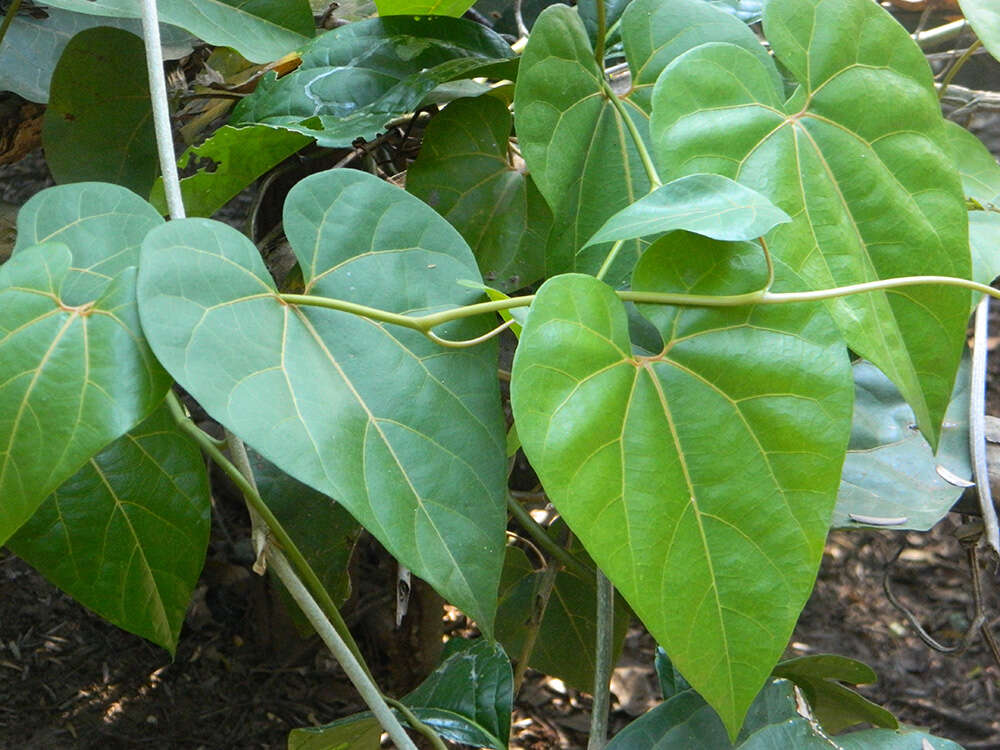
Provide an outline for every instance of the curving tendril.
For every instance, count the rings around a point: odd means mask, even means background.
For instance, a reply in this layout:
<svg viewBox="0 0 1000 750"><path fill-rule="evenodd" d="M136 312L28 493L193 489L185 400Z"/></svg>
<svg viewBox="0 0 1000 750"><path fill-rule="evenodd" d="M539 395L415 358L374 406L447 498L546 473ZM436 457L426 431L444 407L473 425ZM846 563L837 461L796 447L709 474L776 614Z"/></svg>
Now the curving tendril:
<svg viewBox="0 0 1000 750"><path fill-rule="evenodd" d="M431 340L440 345L453 348L464 348L473 346L486 341L498 335L508 328L516 322L513 317L485 334L471 339L461 340L456 341L442 338L430 330L425 331L424 335Z"/></svg>

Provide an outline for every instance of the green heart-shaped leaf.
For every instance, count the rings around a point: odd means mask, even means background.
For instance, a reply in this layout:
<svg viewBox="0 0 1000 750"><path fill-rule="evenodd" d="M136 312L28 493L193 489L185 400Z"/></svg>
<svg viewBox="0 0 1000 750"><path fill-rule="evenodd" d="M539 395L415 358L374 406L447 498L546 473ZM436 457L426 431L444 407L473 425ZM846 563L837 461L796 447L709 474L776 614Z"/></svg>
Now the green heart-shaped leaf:
<svg viewBox="0 0 1000 750"><path fill-rule="evenodd" d="M0 542L6 541L35 511L45 498L80 468L91 457L150 413L162 398L169 382L143 340L135 302L135 270L127 267L106 284L98 297L65 302L61 293L64 280L73 276L71 251L62 243L50 243L19 251L0 268L0 391Z"/></svg>
<svg viewBox="0 0 1000 750"><path fill-rule="evenodd" d="M407 170L407 190L429 204L457 228L472 248L485 279L505 291L517 290L537 281L545 272L544 248L551 222L551 212L531 179L511 164L510 143L512 119L504 103L494 97L484 96L474 99L458 99L430 121L418 159Z"/></svg>
<svg viewBox="0 0 1000 750"><path fill-rule="evenodd" d="M496 378L496 348L442 349L415 331L332 310L288 305L281 301L254 245L236 231L207 219L173 222L152 232L143 245L140 281L142 318L155 352L174 377L216 418L288 474L338 500L404 564L491 631L502 560L505 519L504 433ZM479 277L472 253L453 227L418 199L365 173L334 169L303 180L289 193L283 223L301 265L306 291L400 313L417 313L473 302L480 294L456 282ZM482 324L467 319L447 326L448 336L474 336L483 332Z"/></svg>
<svg viewBox="0 0 1000 750"><path fill-rule="evenodd" d="M694 688L718 711L731 734L737 732L746 710L780 656L813 584L834 503L850 426L852 387L846 352L828 316L817 306L755 307L711 310L639 306L663 337L663 349L650 356L633 356L625 307L610 288L589 276L567 275L547 280L534 300L516 354L512 374L511 399L522 447L560 513ZM636 290L694 293L739 293L759 287L762 280L746 270L760 266L760 247L746 243L723 244L695 235L675 233L654 242L638 264L633 279Z"/></svg>
<svg viewBox="0 0 1000 750"><path fill-rule="evenodd" d="M603 72L596 62L588 34L576 10L559 4L543 11L534 26L519 67L515 99L518 141L531 175L556 217L549 244L548 269L596 272L610 248L607 244L584 247L585 242L612 216L645 194L651 187L622 115L609 99L602 84ZM752 32L732 15L698 0L634 0L621 18L621 36L632 77L630 90L621 96L621 102L641 137L647 141L651 89L658 75L674 57L705 41L724 41L740 44L765 58L766 54ZM646 244L632 240L623 247L607 279L625 279Z"/></svg>
<svg viewBox="0 0 1000 750"><path fill-rule="evenodd" d="M8 546L64 591L114 624L163 646L173 655L193 589L201 572L209 533L210 503L207 473L201 452L177 427L167 407L162 405L146 420L103 450L53 493L8 542Z"/></svg>
<svg viewBox="0 0 1000 750"><path fill-rule="evenodd" d="M729 44L707 44L681 55L660 75L654 91L651 130L655 154L664 179L699 172L723 174L759 191L794 218L768 235L770 249L814 289L902 276L936 274L969 278L968 227L960 184L945 143L946 136L930 71L920 49L885 11L868 0L770 0L765 9L764 28L776 56L799 84L788 100L771 61ZM887 373L913 407L920 430L935 446L962 350L970 302L969 292L955 287L918 286L839 298L828 304L851 347ZM895 102L892 107L872 107L872 100Z"/></svg>
<svg viewBox="0 0 1000 750"><path fill-rule="evenodd" d="M985 47L995 59L1000 59L1000 10L995 3L990 0L959 0L959 5L972 28Z"/></svg>

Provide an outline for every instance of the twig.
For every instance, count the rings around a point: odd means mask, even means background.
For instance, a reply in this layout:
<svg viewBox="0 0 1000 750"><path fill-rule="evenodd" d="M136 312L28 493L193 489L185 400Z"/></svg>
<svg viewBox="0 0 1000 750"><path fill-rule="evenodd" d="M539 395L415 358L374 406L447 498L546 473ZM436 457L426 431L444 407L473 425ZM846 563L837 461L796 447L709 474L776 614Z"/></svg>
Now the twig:
<svg viewBox="0 0 1000 750"><path fill-rule="evenodd" d="M986 542L996 553L1000 555L1000 531L996 511L992 500L986 451L985 416L986 383L987 375L988 323L990 298L985 295L976 308L971 371L970 396L970 453L973 462L974 474L986 535Z"/></svg>
<svg viewBox="0 0 1000 750"><path fill-rule="evenodd" d="M550 560L538 580L537 587L533 600L532 617L525 629L524 639L520 653L518 657L513 676L513 690L515 697L520 690L538 634L555 582L560 566L557 562Z"/></svg>
<svg viewBox="0 0 1000 750"><path fill-rule="evenodd" d="M603 750L607 741L608 717L610 698L609 688L612 668L612 651L614 607L614 587L604 573L599 568L596 573L596 627L596 638L594 688L589 740L587 750Z"/></svg>

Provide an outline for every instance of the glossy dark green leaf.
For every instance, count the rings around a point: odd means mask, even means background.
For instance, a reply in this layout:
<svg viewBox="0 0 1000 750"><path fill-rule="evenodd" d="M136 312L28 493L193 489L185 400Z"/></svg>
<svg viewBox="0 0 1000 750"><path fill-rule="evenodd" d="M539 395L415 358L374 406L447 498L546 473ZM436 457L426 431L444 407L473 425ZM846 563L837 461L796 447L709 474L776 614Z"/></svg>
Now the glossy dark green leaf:
<svg viewBox="0 0 1000 750"><path fill-rule="evenodd" d="M316 139L321 146L349 146L357 137L372 138L392 119L413 111L428 93L440 83L480 74L477 70L486 64L504 61L514 56L510 46L494 33L473 21L443 17L394 16L351 23L320 36L301 52L302 62L297 70L277 80L273 75L263 77L253 94L240 102L233 114L232 124L263 124L287 128Z"/></svg>
<svg viewBox="0 0 1000 750"><path fill-rule="evenodd" d="M85 29L101 26L120 28L137 34L141 34L141 24L138 20L102 17L64 10L45 5L45 18L36 18L24 13L16 14L0 46L0 91L11 91L30 101L43 103L48 101L51 76L65 46L74 35ZM161 24L162 52L165 60L174 60L190 54L194 39L186 32L176 27Z"/></svg>
<svg viewBox="0 0 1000 750"><path fill-rule="evenodd" d="M720 719L694 690L681 692L640 717L614 737L606 750L689 750L693 748L709 748L718 750L962 750L954 743L913 730L876 729L845 735L835 736L798 702L792 681L777 678L770 680L753 702L742 730L734 742L730 741Z"/></svg>
<svg viewBox="0 0 1000 750"><path fill-rule="evenodd" d="M515 100L519 144L531 175L554 212L555 223L548 249L549 269L595 272L601 265L610 247L606 244L582 249L584 244L610 217L645 194L650 184L622 118L602 88L602 72L596 63L586 29L575 10L557 4L541 13L520 62ZM621 17L621 33L632 76L632 87L620 100L644 141L647 137L651 89L658 75L674 57L706 41L727 41L744 45L766 59L766 54L753 33L733 16L697 0L634 0ZM617 281L626 277L645 245L637 240L626 243L607 278Z"/></svg>
<svg viewBox="0 0 1000 750"><path fill-rule="evenodd" d="M118 186L99 183L77 183L70 185L53 187L36 194L19 210L17 217L17 240L14 252L39 244L55 242L67 244L72 252L71 268L60 290L61 298L70 305L80 305L98 296L111 280L129 266L138 266L140 244L148 232L164 221L154 208L130 191Z"/></svg>
<svg viewBox="0 0 1000 750"><path fill-rule="evenodd" d="M771 674L791 680L802 690L813 712L825 731L835 734L858 723L870 723L883 728L897 729L899 725L895 717L888 711L840 683L845 682L853 685L874 683L877 679L875 672L864 663L842 656L831 654L820 654L789 659L778 664Z"/></svg>
<svg viewBox="0 0 1000 750"><path fill-rule="evenodd" d="M499 645L481 640L460 644L419 687L402 700L417 717L446 739L476 747L505 750L508 744L513 694L513 677L509 661ZM362 712L325 726L296 729L289 736L289 750L330 750L347 741L345 748L363 750L378 748L378 726L370 712Z"/></svg>
<svg viewBox="0 0 1000 750"><path fill-rule="evenodd" d="M449 713L461 719L461 724L470 724L495 740L489 746L502 750L508 746L513 698L513 676L510 662L501 645L483 640L477 640L452 653L420 686L403 699L408 706L429 712L419 714L423 720L428 721L444 736L455 741L475 744L479 742L467 734L451 729ZM441 719L437 720L429 713L431 709L441 711Z"/></svg>
<svg viewBox="0 0 1000 750"><path fill-rule="evenodd" d="M187 0L160 0L158 6L161 22L185 29L209 44L231 47L252 62L262 63L271 62L305 45L314 32L314 24L308 0ZM45 4L89 15L136 19L141 18L141 5L131 0L53 0Z"/></svg>
<svg viewBox="0 0 1000 750"><path fill-rule="evenodd" d="M512 119L504 103L494 97L483 96L475 99L461 99L452 103L429 123L418 159L407 170L407 190L423 200L447 219L463 235L475 254L484 280L504 291L513 291L532 284L545 274L544 249L551 223L551 212L531 179L512 164L510 139Z"/></svg>
<svg viewBox="0 0 1000 750"><path fill-rule="evenodd" d="M931 74L922 52L893 18L870 0L772 0L765 6L764 29L777 59L794 78L798 86L788 100L772 62L727 43L702 46L678 57L656 81L651 128L654 151L664 180L699 172L721 173L761 192L795 219L779 226L767 237L772 251L815 289L900 276L932 274L968 277L972 269L968 249L968 225L960 183L945 143L946 136ZM962 350L970 302L969 292L956 287L916 286L839 298L828 304L852 349L884 369L914 408L919 426L935 446ZM895 103L890 107L871 107L871 100Z"/></svg>
<svg viewBox="0 0 1000 750"><path fill-rule="evenodd" d="M984 46L994 58L1000 60L1000 10L995 3L990 0L959 0L959 5L967 20Z"/></svg>
<svg viewBox="0 0 1000 750"><path fill-rule="evenodd" d="M264 501L290 536L318 577L338 607L349 597L351 588L348 566L361 529L359 524L342 505L311 487L294 479L254 451L248 451L258 489Z"/></svg>
<svg viewBox="0 0 1000 750"><path fill-rule="evenodd" d="M680 693L691 689L690 685L677 670L662 647L657 646L654 665L664 701Z"/></svg>
<svg viewBox="0 0 1000 750"><path fill-rule="evenodd" d="M529 666L538 671L561 679L568 685L584 692L592 693L594 684L596 629L596 583L592 577L582 578L574 572L563 570L557 575L529 661ZM500 590L496 635L508 653L516 655L521 653L527 624L533 613L538 583L542 574L535 571L524 552L517 547L508 547ZM613 663L620 655L630 619L629 611L619 596L614 610Z"/></svg>
<svg viewBox="0 0 1000 750"><path fill-rule="evenodd" d="M73 475L88 459L147 416L160 401L169 382L143 340L135 304L135 269L122 270L96 298L71 305L60 299L60 287L71 271L72 254L65 244L51 243L19 251L0 268L0 341L0 541L5 541L31 516L48 495Z"/></svg>
<svg viewBox="0 0 1000 750"><path fill-rule="evenodd" d="M210 495L204 459L196 446L178 429L168 409L161 405L149 418L101 451L44 501L35 513L6 544L56 585L112 623L155 642L174 654L189 601L203 564L210 526Z"/></svg>
<svg viewBox="0 0 1000 750"><path fill-rule="evenodd" d="M895 529L929 530L945 516L963 492L964 488L946 480L945 475L968 481L972 474L969 453L969 362L966 356L959 371L953 395L946 414L938 451L935 455L921 434L914 429L914 413L895 387L882 372L868 362L860 361L854 364L855 406L851 440L845 462L832 526L849 528L867 525ZM938 466L945 470L944 476L938 472Z"/></svg>
<svg viewBox="0 0 1000 750"><path fill-rule="evenodd" d="M207 219L174 221L150 234L143 246L140 280L143 326L161 362L210 414L288 474L342 503L399 561L476 619L486 634L491 631L502 560L505 519L504 434L496 374L496 349L489 345L468 349L443 349L414 331L327 309L286 305L276 297L275 287L254 245L233 229ZM302 268L306 293L334 297L388 311L413 314L476 301L480 293L456 283L479 276L472 253L453 227L418 199L367 174L352 170L333 170L303 179L288 196L283 223ZM468 319L438 329L442 336L464 338L481 334L487 322Z"/></svg>
<svg viewBox="0 0 1000 750"><path fill-rule="evenodd" d="M98 27L81 31L67 45L52 75L49 104L44 115L42 135L47 163L56 181L62 183L96 180L113 183L147 195L159 171L143 42L138 36L120 29Z"/></svg>
<svg viewBox="0 0 1000 750"><path fill-rule="evenodd" d="M222 126L200 145L188 148L180 158L178 164L181 171L198 164L198 171L180 180L186 215L193 217L209 217L260 176L308 144L311 140L304 135L279 128L260 126L237 127ZM157 179L149 201L163 213L167 214L162 179Z"/></svg>
<svg viewBox="0 0 1000 750"><path fill-rule="evenodd" d="M849 431L852 387L845 349L825 312L817 305L709 309L638 306L664 337L662 350L649 356L633 356L624 306L607 286L590 277L569 274L546 281L534 300L513 364L511 398L521 444L556 508L693 687L718 710L730 732L736 733L746 710L780 656L814 581L834 502ZM632 277L635 290L717 294L747 292L763 284L759 246L748 243L722 243L679 231L660 239L645 252ZM789 284L787 269L779 268L778 287Z"/></svg>
<svg viewBox="0 0 1000 750"><path fill-rule="evenodd" d="M677 230L685 230L716 239L729 241L750 240L762 236L778 224L791 221L790 217L759 193L724 177L711 174L695 174L680 178L660 187L615 214L586 242L585 246L614 240L631 239Z"/></svg>

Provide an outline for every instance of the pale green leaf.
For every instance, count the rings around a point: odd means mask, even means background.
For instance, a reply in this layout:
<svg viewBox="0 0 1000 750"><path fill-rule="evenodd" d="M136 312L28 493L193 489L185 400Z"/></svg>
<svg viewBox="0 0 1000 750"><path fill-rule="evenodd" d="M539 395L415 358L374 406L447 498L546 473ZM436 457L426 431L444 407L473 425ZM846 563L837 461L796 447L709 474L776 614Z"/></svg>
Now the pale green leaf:
<svg viewBox="0 0 1000 750"><path fill-rule="evenodd" d="M64 302L60 295L63 282L73 274L71 253L65 244L51 243L20 250L0 268L0 383L0 542L5 541L31 516L48 495L73 475L88 459L147 416L161 400L169 382L142 339L135 299L135 269L123 269L93 299Z"/></svg>
<svg viewBox="0 0 1000 750"><path fill-rule="evenodd" d="M200 574L208 540L210 520L210 497L205 462L199 450L177 427L168 409L162 405L146 420L97 454L47 499L27 523L7 543L10 548L68 594L114 624L157 643L173 654L192 592Z"/></svg>
<svg viewBox="0 0 1000 750"><path fill-rule="evenodd" d="M473 0L376 0L376 6L380 16L407 15L461 16L473 4Z"/></svg>
<svg viewBox="0 0 1000 750"><path fill-rule="evenodd" d="M11 91L30 101L43 103L48 101L51 75L65 46L74 35L82 30L99 26L119 28L141 34L141 23L137 20L94 16L45 5L46 18L35 18L24 13L15 15L0 48L0 91ZM178 28L161 24L162 53L167 61L190 55L193 39L190 35Z"/></svg>
<svg viewBox="0 0 1000 750"><path fill-rule="evenodd" d="M534 301L515 357L510 394L522 446L557 509L690 683L714 706L732 734L739 729L744 713L779 658L813 584L834 503L849 430L852 387L846 352L827 315L817 306L775 306L708 310L639 306L665 339L662 350L649 356L633 356L625 308L608 287L590 277L569 275L547 280ZM673 233L651 245L635 270L633 287L644 292L740 293L760 287L764 277L758 245L720 243L686 233ZM795 282L779 267L779 286Z"/></svg>
<svg viewBox="0 0 1000 750"><path fill-rule="evenodd" d="M966 356L960 369L942 428L942 436L936 456L920 433L916 431L913 411L885 375L870 363L863 361L854 363L855 401L851 440L845 462L832 525L847 528L869 525L895 529L929 530L948 514L963 492L963 488L945 480L938 472L938 467L961 480L969 480L972 475L969 448L969 360Z"/></svg>
<svg viewBox="0 0 1000 750"><path fill-rule="evenodd" d="M703 45L678 57L658 79L653 97L652 138L663 179L699 172L723 174L759 191L794 218L767 236L772 252L815 289L900 276L932 274L969 277L968 228L958 176L954 168L930 71L922 53L895 20L870 0L772 0L765 7L764 27L777 59L799 84L787 102L784 88L775 83L775 64L730 44ZM916 286L839 298L828 303L851 348L883 369L913 406L922 433L935 446L963 346L970 301L968 291L955 287ZM871 107L871 100L894 102L892 107Z"/></svg>
<svg viewBox="0 0 1000 750"><path fill-rule="evenodd" d="M253 243L231 228L208 220L173 221L150 234L143 246L140 280L143 325L161 362L208 412L285 472L342 503L399 560L490 632L502 560L505 516L504 434L497 382L495 348L442 349L415 331L332 310L283 304ZM479 293L456 283L479 275L471 251L452 226L416 198L367 174L351 170L333 170L304 179L289 193L283 222L302 269L306 293L329 296L398 313L418 313L477 301ZM482 334L486 321L463 320L438 329L443 336L461 338Z"/></svg>
<svg viewBox="0 0 1000 750"><path fill-rule="evenodd" d="M305 45L313 35L314 25L308 0L170 0L159 0L158 7L161 22L183 28L209 44L231 47L250 61L260 63L272 62ZM141 3L132 0L47 0L46 5L90 15L135 19L141 18Z"/></svg>

